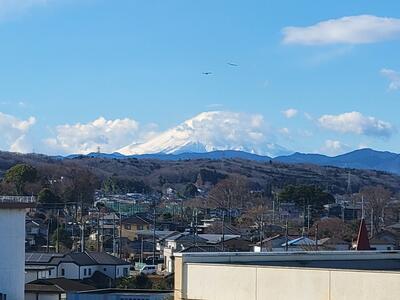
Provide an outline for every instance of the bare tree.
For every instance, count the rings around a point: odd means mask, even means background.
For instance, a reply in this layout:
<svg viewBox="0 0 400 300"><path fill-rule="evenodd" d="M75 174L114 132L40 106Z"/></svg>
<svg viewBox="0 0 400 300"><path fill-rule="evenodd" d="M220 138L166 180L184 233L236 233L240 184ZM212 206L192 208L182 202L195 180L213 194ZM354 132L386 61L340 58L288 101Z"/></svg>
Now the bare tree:
<svg viewBox="0 0 400 300"><path fill-rule="evenodd" d="M241 209L245 207L250 194L247 180L243 177L239 176L233 176L218 182L210 192L208 196L209 206L221 209L227 212L227 216L230 224L232 219L231 212L234 207L235 208Z"/></svg>
<svg viewBox="0 0 400 300"><path fill-rule="evenodd" d="M380 230L384 224L384 212L387 205L391 197L392 193L388 190L380 186L375 187L369 186L370 187L365 187L361 190L361 194L364 198L366 205L366 214L373 223L371 235L375 233L380 231Z"/></svg>

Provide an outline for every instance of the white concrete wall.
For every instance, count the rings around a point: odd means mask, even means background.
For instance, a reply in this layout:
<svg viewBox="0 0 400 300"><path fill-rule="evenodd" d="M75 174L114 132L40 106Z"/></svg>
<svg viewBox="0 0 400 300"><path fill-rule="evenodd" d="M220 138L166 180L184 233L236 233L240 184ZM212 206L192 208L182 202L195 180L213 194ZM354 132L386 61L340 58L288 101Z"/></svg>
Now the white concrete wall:
<svg viewBox="0 0 400 300"><path fill-rule="evenodd" d="M400 273L392 272L355 271L341 270L291 268L256 266L187 263L183 265L182 299L201 299L206 300L238 299L259 300L264 299L285 300L289 299L302 300L351 300L355 299L372 300L387 300L400 299Z"/></svg>
<svg viewBox="0 0 400 300"><path fill-rule="evenodd" d="M26 293L25 296L25 300L59 300L59 295L57 294L39 294L38 297L38 299L35 293Z"/></svg>
<svg viewBox="0 0 400 300"><path fill-rule="evenodd" d="M25 258L25 210L21 209L0 209L0 240L2 244L0 248L0 293L7 294L7 300L20 300L24 298L24 290L25 274L24 270Z"/></svg>

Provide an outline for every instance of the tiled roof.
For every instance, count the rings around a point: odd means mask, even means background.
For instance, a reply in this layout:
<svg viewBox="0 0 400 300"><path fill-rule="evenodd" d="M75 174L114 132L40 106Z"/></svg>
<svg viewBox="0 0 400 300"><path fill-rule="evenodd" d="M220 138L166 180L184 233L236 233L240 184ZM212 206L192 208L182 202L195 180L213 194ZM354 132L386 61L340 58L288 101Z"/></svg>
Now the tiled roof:
<svg viewBox="0 0 400 300"><path fill-rule="evenodd" d="M42 287L45 286L49 287L52 286L63 292L77 291L92 290L94 289L94 287L86 284L81 283L77 281L64 278L56 278L52 279L40 279L30 283L29 287L34 289L33 285L38 285Z"/></svg>
<svg viewBox="0 0 400 300"><path fill-rule="evenodd" d="M145 225L151 224L151 221L143 217L136 215L134 215L132 216L122 220L122 223L125 224Z"/></svg>

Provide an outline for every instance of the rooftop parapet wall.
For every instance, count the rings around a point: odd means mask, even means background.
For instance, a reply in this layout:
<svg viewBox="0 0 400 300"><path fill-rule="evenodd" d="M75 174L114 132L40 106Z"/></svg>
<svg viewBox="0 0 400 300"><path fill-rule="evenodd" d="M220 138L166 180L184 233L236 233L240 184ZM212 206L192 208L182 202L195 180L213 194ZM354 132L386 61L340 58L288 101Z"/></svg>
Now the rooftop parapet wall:
<svg viewBox="0 0 400 300"><path fill-rule="evenodd" d="M326 261L347 260L351 261L358 260L400 260L400 251L317 251L303 251L301 252L266 252L262 253L244 252L209 253L176 253L174 257L181 257L183 263L215 263L238 264L254 264L266 262L291 261Z"/></svg>
<svg viewBox="0 0 400 300"><path fill-rule="evenodd" d="M0 209L19 209L32 208L36 206L36 197L32 196L0 196Z"/></svg>

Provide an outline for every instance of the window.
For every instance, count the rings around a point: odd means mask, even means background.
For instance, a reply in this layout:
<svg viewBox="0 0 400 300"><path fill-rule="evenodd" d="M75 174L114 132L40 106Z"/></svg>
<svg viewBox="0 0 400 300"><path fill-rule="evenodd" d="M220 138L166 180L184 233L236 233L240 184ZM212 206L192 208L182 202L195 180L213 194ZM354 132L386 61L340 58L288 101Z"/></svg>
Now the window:
<svg viewBox="0 0 400 300"><path fill-rule="evenodd" d="M87 276L87 269L85 267L84 272L84 276Z"/></svg>
<svg viewBox="0 0 400 300"><path fill-rule="evenodd" d="M63 267L61 270L61 276L65 276L65 270Z"/></svg>
<svg viewBox="0 0 400 300"><path fill-rule="evenodd" d="M89 268L89 276L91 276L92 272L91 268Z"/></svg>
<svg viewBox="0 0 400 300"><path fill-rule="evenodd" d="M107 270L107 268L104 268L103 271L106 272Z"/></svg>
<svg viewBox="0 0 400 300"><path fill-rule="evenodd" d="M49 277L52 275L51 269L47 271L49 272L48 273Z"/></svg>
<svg viewBox="0 0 400 300"><path fill-rule="evenodd" d="M129 224L125 224L124 227L126 230L131 230L131 225Z"/></svg>
<svg viewBox="0 0 400 300"><path fill-rule="evenodd" d="M123 270L123 274L124 276L128 276L129 275L128 272L128 268L124 268Z"/></svg>
<svg viewBox="0 0 400 300"><path fill-rule="evenodd" d="M138 225L137 228L139 230L143 230L143 225Z"/></svg>

